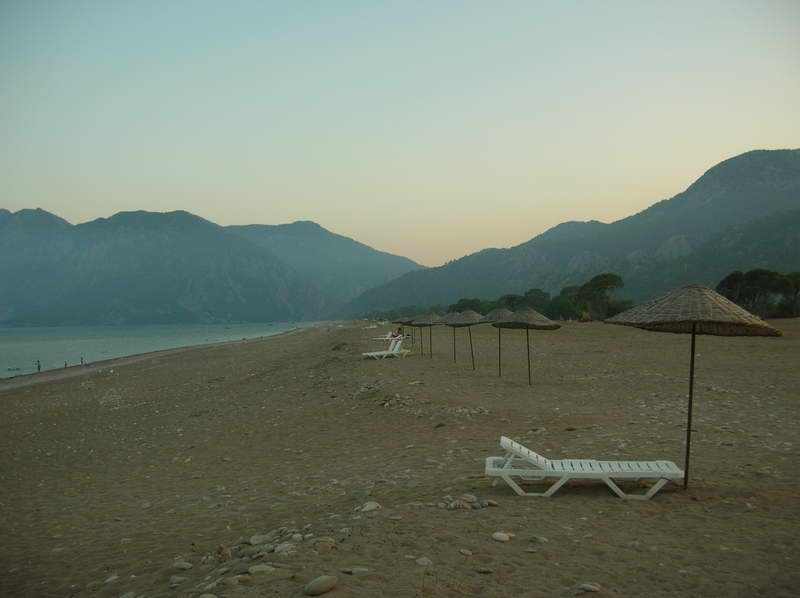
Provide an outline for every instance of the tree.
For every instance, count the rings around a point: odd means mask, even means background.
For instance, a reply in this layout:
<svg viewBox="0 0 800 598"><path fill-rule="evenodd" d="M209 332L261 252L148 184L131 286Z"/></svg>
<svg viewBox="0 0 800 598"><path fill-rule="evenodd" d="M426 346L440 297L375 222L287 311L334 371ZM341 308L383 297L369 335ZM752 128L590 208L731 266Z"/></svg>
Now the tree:
<svg viewBox="0 0 800 598"><path fill-rule="evenodd" d="M576 303L576 298L580 287L576 286L569 286L563 288L558 296L551 299L545 311L545 315L552 319L559 319L563 320L572 319L577 319L580 315Z"/></svg>
<svg viewBox="0 0 800 598"><path fill-rule="evenodd" d="M736 271L728 275L717 285L716 290L729 299L749 311L761 317L768 317L781 314L787 299L794 300L794 281L781 273L765 269L754 269L744 273Z"/></svg>
<svg viewBox="0 0 800 598"><path fill-rule="evenodd" d="M611 290L624 287L624 283L622 279L619 275L612 273L604 273L596 276L579 288L576 298L576 303L579 308L589 312L592 317L596 317L602 319L607 316L611 299L607 294Z"/></svg>
<svg viewBox="0 0 800 598"><path fill-rule="evenodd" d="M538 288L532 288L525 292L524 299L526 305L538 311L543 312L547 307L550 301L550 294Z"/></svg>
<svg viewBox="0 0 800 598"><path fill-rule="evenodd" d="M525 298L523 295L513 294L507 294L500 297L497 301L498 306L506 308L515 311L521 307L525 306Z"/></svg>

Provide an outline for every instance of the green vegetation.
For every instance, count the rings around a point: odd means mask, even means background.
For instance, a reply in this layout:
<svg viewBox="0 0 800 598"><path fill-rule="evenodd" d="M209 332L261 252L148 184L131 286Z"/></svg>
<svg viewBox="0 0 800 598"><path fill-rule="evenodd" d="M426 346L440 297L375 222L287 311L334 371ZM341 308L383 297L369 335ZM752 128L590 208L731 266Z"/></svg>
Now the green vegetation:
<svg viewBox="0 0 800 598"><path fill-rule="evenodd" d="M496 308L504 308L514 311L524 308L532 308L552 319L603 319L614 315L631 307L632 303L628 300L618 300L609 296L609 292L625 287L622 278L615 273L605 273L596 276L582 286L569 286L562 289L559 295L551 297L549 293L537 288L530 289L523 294L505 294L494 300L483 300L479 298L461 298L455 303L448 306L437 305L426 307L412 305L379 312L371 312L369 316L392 320L399 317L413 316L433 311L439 313L471 310L485 314Z"/></svg>
<svg viewBox="0 0 800 598"><path fill-rule="evenodd" d="M785 274L765 269L755 269L745 272L735 271L726 276L715 288L718 292L745 309L763 318L770 317L797 317L800 313L800 272L793 272Z"/></svg>

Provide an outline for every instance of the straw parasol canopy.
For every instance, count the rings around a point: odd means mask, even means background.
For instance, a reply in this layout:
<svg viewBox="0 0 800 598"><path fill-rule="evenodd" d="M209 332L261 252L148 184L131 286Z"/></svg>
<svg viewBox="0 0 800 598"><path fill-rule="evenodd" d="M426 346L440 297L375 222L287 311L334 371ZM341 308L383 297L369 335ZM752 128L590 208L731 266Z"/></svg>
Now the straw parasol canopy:
<svg viewBox="0 0 800 598"><path fill-rule="evenodd" d="M401 316L391 320L392 323L399 324L402 326L410 325L414 318L413 316ZM412 330L412 334L411 338L412 342L412 351L414 346L414 342L413 329Z"/></svg>
<svg viewBox="0 0 800 598"><path fill-rule="evenodd" d="M684 477L684 489L688 488L690 454L695 352L695 338L697 334L724 336L782 336L781 332L709 288L699 285L690 285L674 289L665 294L606 320L606 323L630 326L658 332L691 333L689 385L689 396L687 420Z"/></svg>
<svg viewBox="0 0 800 598"><path fill-rule="evenodd" d="M480 323L492 323L497 321L514 313L510 310L505 308L497 308L492 310L484 316L481 319Z"/></svg>
<svg viewBox="0 0 800 598"><path fill-rule="evenodd" d="M503 317L498 318L492 325L500 330L501 328L522 329L526 329L526 338L528 365L528 373L529 385L532 383L531 378L531 370L530 349L529 330L533 329L540 330L554 330L558 329L562 326L556 323L537 311L531 308L524 308ZM500 345L498 342L498 370L500 373Z"/></svg>
<svg viewBox="0 0 800 598"><path fill-rule="evenodd" d="M399 317L392 320L390 321L393 323L404 325L409 325L412 321L413 323L414 317L412 316L402 316L404 317Z"/></svg>
<svg viewBox="0 0 800 598"><path fill-rule="evenodd" d="M430 330L435 325L442 324L442 319L438 314L431 312L432 313L416 316L410 324L411 326L420 327L428 327ZM432 330L429 331L429 353L432 358Z"/></svg>
<svg viewBox="0 0 800 598"><path fill-rule="evenodd" d="M626 325L654 331L680 333L693 333L723 336L782 336L781 332L713 290L700 285L690 285L672 290L665 294L606 320L607 323Z"/></svg>
<svg viewBox="0 0 800 598"><path fill-rule="evenodd" d="M443 319L444 324L453 328L453 352L454 364L456 361L455 328L467 327L469 335L473 371L475 367L474 353L471 332L471 326L481 322L482 316L478 313L472 310L467 310L463 312L452 312L446 315Z"/></svg>

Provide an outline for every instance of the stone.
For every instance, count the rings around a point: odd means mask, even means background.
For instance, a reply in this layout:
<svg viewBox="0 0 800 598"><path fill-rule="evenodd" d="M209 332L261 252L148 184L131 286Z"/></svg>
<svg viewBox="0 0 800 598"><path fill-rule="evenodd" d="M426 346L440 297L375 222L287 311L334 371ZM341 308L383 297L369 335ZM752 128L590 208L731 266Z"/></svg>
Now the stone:
<svg viewBox="0 0 800 598"><path fill-rule="evenodd" d="M294 550L294 546L292 543L288 542L284 542L275 547L274 552L277 553L281 553L288 552Z"/></svg>
<svg viewBox="0 0 800 598"><path fill-rule="evenodd" d="M492 539L498 542L508 542L512 539L513 535L503 532L496 532L492 534Z"/></svg>
<svg viewBox="0 0 800 598"><path fill-rule="evenodd" d="M373 511L383 508L378 502L374 501L368 501L361 506L359 510L364 513Z"/></svg>
<svg viewBox="0 0 800 598"><path fill-rule="evenodd" d="M268 543L273 537L269 534L257 534L250 537L249 543L252 545L258 545Z"/></svg>
<svg viewBox="0 0 800 598"><path fill-rule="evenodd" d="M249 567L248 572L251 574L268 573L273 573L276 569L270 565L264 564L260 564Z"/></svg>
<svg viewBox="0 0 800 598"><path fill-rule="evenodd" d="M176 569L181 570L187 570L192 568L193 567L192 563L190 563L186 561L177 561L173 563L173 567Z"/></svg>
<svg viewBox="0 0 800 598"><path fill-rule="evenodd" d="M433 562L427 557L421 557L415 560L416 564L420 566L429 566L433 565Z"/></svg>
<svg viewBox="0 0 800 598"><path fill-rule="evenodd" d="M311 596L315 596L323 594L333 589L336 585L338 581L338 577L334 576L322 575L307 583L304 587L303 591L305 595Z"/></svg>
<svg viewBox="0 0 800 598"><path fill-rule="evenodd" d="M582 583L577 586L577 590L581 592L599 592L601 588L600 589L600 584L594 583Z"/></svg>
<svg viewBox="0 0 800 598"><path fill-rule="evenodd" d="M480 574L492 574L493 570L491 568L487 567L476 567L475 571Z"/></svg>
<svg viewBox="0 0 800 598"><path fill-rule="evenodd" d="M469 503L474 503L478 501L478 499L475 495L469 494L464 494L459 498L462 500Z"/></svg>
<svg viewBox="0 0 800 598"><path fill-rule="evenodd" d="M181 584L188 580L188 578L186 577L176 575L172 575L169 579L169 585L172 586L176 586Z"/></svg>
<svg viewBox="0 0 800 598"><path fill-rule="evenodd" d="M459 549L459 551L462 555L466 556L470 556L473 554L470 550L462 548L463 549Z"/></svg>

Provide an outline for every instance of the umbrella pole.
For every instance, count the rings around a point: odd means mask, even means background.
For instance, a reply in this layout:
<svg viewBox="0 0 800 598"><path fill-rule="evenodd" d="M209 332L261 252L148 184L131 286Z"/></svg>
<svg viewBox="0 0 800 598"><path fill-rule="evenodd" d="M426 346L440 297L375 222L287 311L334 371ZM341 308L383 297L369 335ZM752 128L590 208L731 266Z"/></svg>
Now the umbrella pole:
<svg viewBox="0 0 800 598"><path fill-rule="evenodd" d="M526 326L526 343L527 347L528 369L528 373L529 385L531 385L531 368L530 351L529 330Z"/></svg>
<svg viewBox="0 0 800 598"><path fill-rule="evenodd" d="M498 327L498 377L501 377L501 331L502 329Z"/></svg>
<svg viewBox="0 0 800 598"><path fill-rule="evenodd" d="M421 356L424 356L424 335L421 330L420 333L420 342Z"/></svg>
<svg viewBox="0 0 800 598"><path fill-rule="evenodd" d="M688 489L690 457L690 448L692 423L693 389L695 358L695 344L696 324L694 321L692 324L691 349L690 369L689 388L688 415L687 422L684 474L684 489Z"/></svg>
<svg viewBox="0 0 800 598"><path fill-rule="evenodd" d="M429 346L430 358L432 358L432 330L433 326L430 326L429 329Z"/></svg>
<svg viewBox="0 0 800 598"><path fill-rule="evenodd" d="M456 363L456 328L454 327L452 328L453 332L453 355L454 363Z"/></svg>
<svg viewBox="0 0 800 598"><path fill-rule="evenodd" d="M473 372L475 369L475 364L473 346L471 331L471 325L466 328L468 329L470 344L470 349L472 362L472 366Z"/></svg>

